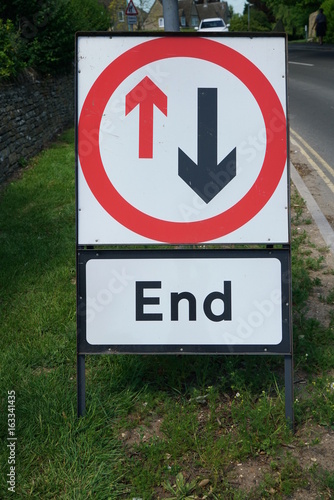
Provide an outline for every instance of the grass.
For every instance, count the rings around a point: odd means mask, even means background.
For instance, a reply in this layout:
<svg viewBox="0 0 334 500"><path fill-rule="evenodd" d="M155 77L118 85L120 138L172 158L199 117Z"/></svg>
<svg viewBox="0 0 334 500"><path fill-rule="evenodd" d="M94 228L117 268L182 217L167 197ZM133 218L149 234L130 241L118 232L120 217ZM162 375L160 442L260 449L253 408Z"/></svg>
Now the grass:
<svg viewBox="0 0 334 500"><path fill-rule="evenodd" d="M293 243L292 247L294 312L295 366L305 380L303 391L298 392L295 406L297 434L293 435L286 426L284 411L283 359L273 357L228 356L91 356L86 360L87 394L87 415L79 420L76 415L75 231L73 131L68 131L49 149L43 152L25 167L22 177L9 183L1 192L0 236L1 280L0 300L1 314L0 356L1 450L0 498L10 498L8 488L9 459L7 413L9 391L15 391L15 493L21 498L72 499L126 499L191 498L236 499L283 498L312 483L320 498L329 498L334 491L334 473L319 467L306 471L289 450L299 446L298 433L307 426L321 425L328 429L334 427L334 350L334 318L326 326L306 314L308 300L319 280L314 274L320 272L324 257L314 250L305 231L296 229L304 222L303 201L294 193ZM238 472L240 465L254 471L263 470L252 487L243 483ZM332 290L321 303L333 304Z"/></svg>

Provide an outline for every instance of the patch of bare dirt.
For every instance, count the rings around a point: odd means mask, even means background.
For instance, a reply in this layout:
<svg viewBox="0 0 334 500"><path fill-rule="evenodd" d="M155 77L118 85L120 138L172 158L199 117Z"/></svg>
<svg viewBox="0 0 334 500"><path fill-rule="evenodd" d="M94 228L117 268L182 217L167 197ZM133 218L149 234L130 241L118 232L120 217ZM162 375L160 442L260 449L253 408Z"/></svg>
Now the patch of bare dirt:
<svg viewBox="0 0 334 500"><path fill-rule="evenodd" d="M325 470L330 471L334 471L334 431L319 426L315 426L310 428L301 430L296 433L296 436L301 442L300 446L292 451L292 455L297 459L300 465L304 470L308 470L313 467L318 466Z"/></svg>
<svg viewBox="0 0 334 500"><path fill-rule="evenodd" d="M261 453L257 458L248 460L244 462L235 464L233 468L228 475L228 480L231 485L235 486L236 489L240 489L247 493L248 493L252 490L257 488L263 480L264 476L271 471L270 462L271 459L265 454L261 455Z"/></svg>
<svg viewBox="0 0 334 500"><path fill-rule="evenodd" d="M297 163L297 161L294 165L299 174L303 177L312 173L312 169L306 164L302 163Z"/></svg>
<svg viewBox="0 0 334 500"><path fill-rule="evenodd" d="M334 456L334 431L323 428L319 426L305 427L296 433L296 445L282 446L282 454L274 459L268 456L264 453L255 458L249 459L242 463L235 464L227 476L229 483L239 490L242 490L246 495L257 489L264 479L265 475L269 474L278 481L280 476L279 465L276 468L271 465L273 461L281 463L288 453L293 458L304 473L304 477L308 477L308 482L304 488L300 488L294 492L293 496L284 496L283 499L300 500L314 500L319 498L317 486L312 479L311 470L317 467L325 471L334 472L334 466L333 460ZM268 493L274 495L276 490L268 488ZM327 499L333 498L325 494L320 498Z"/></svg>
<svg viewBox="0 0 334 500"><path fill-rule="evenodd" d="M155 419L153 419L148 423L138 426L131 430L127 430L121 433L120 438L127 447L131 449L137 445L141 443L150 442L153 438L163 439L164 437L161 431L161 427L163 420L157 416Z"/></svg>
<svg viewBox="0 0 334 500"><path fill-rule="evenodd" d="M295 435L300 439L300 445L293 450L292 454L296 459L305 473L310 472L308 485L304 488L298 488L291 497L291 500L316 500L320 499L316 483L312 479L311 473L312 469L318 468L324 471L334 472L334 466L333 460L334 454L334 431L323 428L319 426L314 426L308 427L306 426ZM325 500L332 498L332 491L323 492L321 498Z"/></svg>

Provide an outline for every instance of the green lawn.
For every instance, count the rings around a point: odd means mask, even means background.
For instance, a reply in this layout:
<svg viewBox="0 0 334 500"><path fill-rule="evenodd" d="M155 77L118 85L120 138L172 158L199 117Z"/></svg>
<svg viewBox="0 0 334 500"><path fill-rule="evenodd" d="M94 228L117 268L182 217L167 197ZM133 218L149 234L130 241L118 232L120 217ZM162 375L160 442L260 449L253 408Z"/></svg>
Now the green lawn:
<svg viewBox="0 0 334 500"><path fill-rule="evenodd" d="M320 498L330 498L334 490L334 472L319 466L305 471L292 451L302 446L300 436L307 429L334 429L334 316L325 324L307 316L307 301L314 288L320 286L323 271L322 249L313 248L305 231L297 228L305 225L303 202L294 193L293 244L293 287L296 378L303 377L304 383L295 403L296 435L285 426L283 359L275 357L237 356L91 356L86 359L87 395L87 412L85 418L77 419L76 410L75 223L75 180L74 135L72 129L61 136L60 140L29 163L20 179L14 180L1 190L0 237L0 330L0 400L1 462L0 498L12 498L8 473L15 474L15 493L19 498L66 499L132 499L185 498L239 499L286 498L299 488L315 488ZM263 471L251 488L237 482L240 463ZM334 294L333 290L318 302L332 307ZM14 441L9 441L9 424L15 414ZM15 408L9 404L11 391L15 391ZM10 469L12 458L16 470Z"/></svg>

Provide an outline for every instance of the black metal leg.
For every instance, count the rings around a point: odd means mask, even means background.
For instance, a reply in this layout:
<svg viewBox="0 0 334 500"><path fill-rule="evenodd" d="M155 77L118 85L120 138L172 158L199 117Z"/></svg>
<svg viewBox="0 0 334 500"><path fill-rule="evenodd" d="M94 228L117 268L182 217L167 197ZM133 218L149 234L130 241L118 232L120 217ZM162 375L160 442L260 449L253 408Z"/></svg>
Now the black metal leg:
<svg viewBox="0 0 334 500"><path fill-rule="evenodd" d="M79 418L85 415L85 355L78 355L77 358L77 414Z"/></svg>
<svg viewBox="0 0 334 500"><path fill-rule="evenodd" d="M292 431L294 428L294 396L293 373L293 360L292 355L286 355L285 358L285 413L287 422Z"/></svg>

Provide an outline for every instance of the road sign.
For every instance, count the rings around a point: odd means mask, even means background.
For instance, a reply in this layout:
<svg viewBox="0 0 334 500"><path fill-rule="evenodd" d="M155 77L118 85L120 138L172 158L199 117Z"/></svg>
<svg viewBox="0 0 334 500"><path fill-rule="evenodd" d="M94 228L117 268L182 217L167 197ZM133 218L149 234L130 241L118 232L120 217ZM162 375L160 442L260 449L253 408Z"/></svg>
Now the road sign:
<svg viewBox="0 0 334 500"><path fill-rule="evenodd" d="M176 37L84 36L78 38L78 244L177 243L287 243L289 239L286 105L285 38L281 36L223 37Z"/></svg>
<svg viewBox="0 0 334 500"><path fill-rule="evenodd" d="M288 331L289 320L288 250L279 250L274 254L269 250L191 251L135 251L126 253L114 250L110 251L86 251L79 254L80 274L82 305L80 313L80 353L103 352L108 349L123 352L233 352L287 353L291 349Z"/></svg>
<svg viewBox="0 0 334 500"><path fill-rule="evenodd" d="M286 36L273 34L245 36L237 34L151 35L97 34L77 35L77 235L78 415L83 415L85 407L85 355L94 353L279 354L285 358L286 416L289 422L293 422L293 376L291 324L291 284L290 275L287 126ZM196 250L170 248L146 250L142 246L153 243L196 244ZM225 249L205 250L197 243L241 244L239 250ZM114 245L135 244L141 249L117 250ZM271 248L245 249L245 243L264 244ZM111 250L102 249L100 245L111 245Z"/></svg>
<svg viewBox="0 0 334 500"><path fill-rule="evenodd" d="M131 25L138 23L137 22L137 15L128 15L127 18L128 24Z"/></svg>
<svg viewBox="0 0 334 500"><path fill-rule="evenodd" d="M125 13L128 16L136 16L138 15L138 11L135 6L133 2L133 0L130 0L127 6Z"/></svg>

